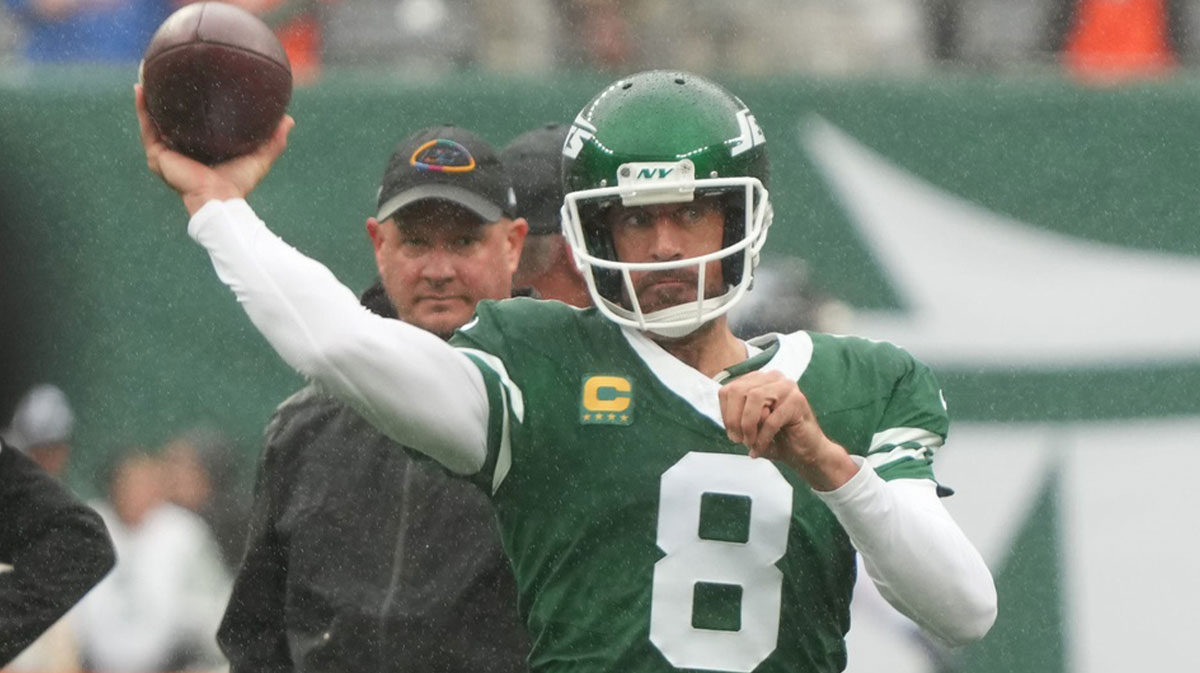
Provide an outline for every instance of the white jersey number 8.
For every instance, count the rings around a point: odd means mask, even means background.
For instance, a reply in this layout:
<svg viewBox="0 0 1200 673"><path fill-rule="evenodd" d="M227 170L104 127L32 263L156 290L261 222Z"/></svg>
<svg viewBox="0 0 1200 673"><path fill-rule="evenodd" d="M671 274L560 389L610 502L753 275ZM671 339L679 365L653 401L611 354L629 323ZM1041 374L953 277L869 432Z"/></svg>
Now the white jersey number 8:
<svg viewBox="0 0 1200 673"><path fill-rule="evenodd" d="M650 640L676 668L750 672L775 650L778 638L783 575L774 565L786 552L793 500L793 487L770 461L753 459L743 455L690 452L661 476L657 545L667 555L654 566ZM749 497L750 509L747 540L743 543L700 538L701 499L705 493ZM740 630L733 631L693 627L695 586L701 582L741 587Z"/></svg>

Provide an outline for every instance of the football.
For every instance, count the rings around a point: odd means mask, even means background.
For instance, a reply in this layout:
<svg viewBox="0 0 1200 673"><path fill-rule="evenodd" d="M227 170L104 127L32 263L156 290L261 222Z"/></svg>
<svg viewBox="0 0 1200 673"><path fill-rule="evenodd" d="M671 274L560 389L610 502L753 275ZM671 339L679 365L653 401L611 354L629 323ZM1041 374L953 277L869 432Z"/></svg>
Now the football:
<svg viewBox="0 0 1200 673"><path fill-rule="evenodd" d="M292 74L285 51L272 30L256 16L238 7L218 2L202 2L184 6L166 19L152 37L139 70L147 110L165 143L173 149L210 165L251 152L270 137L289 106L292 90Z"/></svg>

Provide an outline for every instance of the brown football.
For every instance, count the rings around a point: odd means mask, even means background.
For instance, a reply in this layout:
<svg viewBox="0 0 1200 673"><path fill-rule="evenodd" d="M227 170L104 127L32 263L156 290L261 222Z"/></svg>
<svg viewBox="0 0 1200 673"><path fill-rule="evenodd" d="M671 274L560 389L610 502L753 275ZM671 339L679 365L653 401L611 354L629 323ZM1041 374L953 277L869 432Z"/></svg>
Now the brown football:
<svg viewBox="0 0 1200 673"><path fill-rule="evenodd" d="M169 16L153 35L141 65L139 78L142 82L147 110L164 141L173 149L210 165L250 152L270 137L288 107L292 91L292 75L286 53L272 30L256 16L235 6L217 2L200 2L183 7Z"/></svg>

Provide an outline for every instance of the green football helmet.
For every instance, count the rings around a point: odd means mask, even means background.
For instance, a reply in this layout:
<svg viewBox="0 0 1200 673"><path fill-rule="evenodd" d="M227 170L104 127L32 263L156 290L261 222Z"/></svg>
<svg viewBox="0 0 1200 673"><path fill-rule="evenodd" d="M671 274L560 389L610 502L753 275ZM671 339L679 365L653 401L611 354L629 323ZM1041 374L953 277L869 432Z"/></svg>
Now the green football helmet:
<svg viewBox="0 0 1200 673"><path fill-rule="evenodd" d="M564 144L563 180L566 193L562 210L563 232L597 308L616 323L674 338L684 336L731 309L748 291L772 217L767 190L769 163L764 135L747 107L739 99L708 80L683 72L649 71L623 78L602 91L578 114ZM616 203L629 207L684 202L715 195L721 202L725 218L723 248L705 255L669 261L635 263L618 261L603 210ZM642 311L629 273L684 268L698 268L697 300L650 312ZM719 296L705 296L705 264L720 259L725 289Z"/></svg>

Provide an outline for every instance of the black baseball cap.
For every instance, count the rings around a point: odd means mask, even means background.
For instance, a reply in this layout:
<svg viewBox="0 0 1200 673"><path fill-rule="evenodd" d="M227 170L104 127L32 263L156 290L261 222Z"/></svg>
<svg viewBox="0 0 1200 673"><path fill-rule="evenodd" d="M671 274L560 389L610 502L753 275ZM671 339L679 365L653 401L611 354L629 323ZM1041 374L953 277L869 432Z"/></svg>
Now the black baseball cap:
<svg viewBox="0 0 1200 673"><path fill-rule="evenodd" d="M478 215L485 222L494 222L504 217L515 217L516 200L510 179L493 148L485 141L467 130L451 125L424 128L400 143L389 160L379 190L377 201L377 220L384 221L405 207L422 200L437 199L455 203Z"/></svg>
<svg viewBox="0 0 1200 673"><path fill-rule="evenodd" d="M561 175L562 148L570 127L564 124L548 124L518 136L502 150L500 156L512 179L518 205L518 213L528 221L530 228L529 233L535 235L557 233L561 231L560 212L564 197Z"/></svg>

